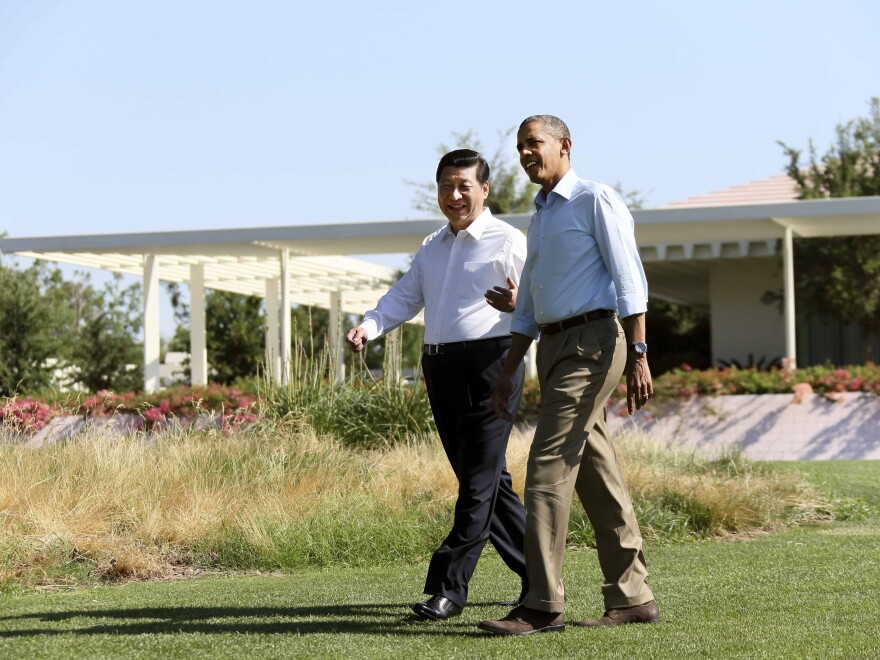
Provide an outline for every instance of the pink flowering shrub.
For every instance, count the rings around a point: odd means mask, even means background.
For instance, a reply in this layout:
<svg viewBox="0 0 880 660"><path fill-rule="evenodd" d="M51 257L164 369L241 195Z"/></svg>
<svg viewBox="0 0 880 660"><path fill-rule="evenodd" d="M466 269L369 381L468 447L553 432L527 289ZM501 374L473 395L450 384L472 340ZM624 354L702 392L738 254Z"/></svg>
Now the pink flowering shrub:
<svg viewBox="0 0 880 660"><path fill-rule="evenodd" d="M872 363L844 368L820 366L794 370L787 368L759 371L755 369L720 368L697 370L685 363L676 369L655 377L653 382L655 394L653 401L666 400L685 400L701 396L794 393L794 403L802 401L805 395L814 392L832 400L842 392L865 392L880 395L880 367ZM537 415L540 403L540 394L537 380L526 380L518 419L534 420ZM625 415L626 384L622 379L610 397L611 414Z"/></svg>
<svg viewBox="0 0 880 660"><path fill-rule="evenodd" d="M10 399L0 407L0 423L15 432L22 433L36 432L43 428L53 416L52 407L37 401Z"/></svg>
<svg viewBox="0 0 880 660"><path fill-rule="evenodd" d="M872 363L844 368L817 366L797 370L785 369L772 369L768 371L730 368L697 371L686 365L654 378L655 395L660 398L679 399L705 395L786 393L795 392L799 402L808 391L799 385L809 385L809 391L825 395L844 392L866 392L880 395L880 367Z"/></svg>
<svg viewBox="0 0 880 660"><path fill-rule="evenodd" d="M258 410L258 401L253 397L234 388L217 385L194 387L180 386L152 394L138 394L131 392L119 394L107 391L102 391L84 398L56 401L51 405L35 400L10 400L0 406L0 423L10 426L15 431L31 432L44 427L53 416L60 415L81 415L87 418L98 418L109 417L115 414L132 414L140 417L137 426L146 430L152 430L174 420L184 423L190 422L199 414L218 414L222 430L230 431L239 429L256 421Z"/></svg>

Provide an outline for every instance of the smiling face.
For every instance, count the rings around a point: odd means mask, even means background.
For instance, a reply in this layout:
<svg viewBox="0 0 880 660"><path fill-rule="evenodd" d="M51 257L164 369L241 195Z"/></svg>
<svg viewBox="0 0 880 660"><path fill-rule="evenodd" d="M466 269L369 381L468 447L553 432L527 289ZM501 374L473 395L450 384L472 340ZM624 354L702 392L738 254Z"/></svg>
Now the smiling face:
<svg viewBox="0 0 880 660"><path fill-rule="evenodd" d="M519 154L520 162L528 178L534 183L540 185L545 194L550 192L570 168L569 154L571 147L571 140L567 137L558 138L551 133L541 121L533 121L521 126L517 134L517 150Z"/></svg>
<svg viewBox="0 0 880 660"><path fill-rule="evenodd" d="M489 192L489 183L479 183L477 175L477 167L460 168L448 166L442 170L438 182L438 204L442 212L449 221L452 230L456 232L469 226L484 211L484 204Z"/></svg>

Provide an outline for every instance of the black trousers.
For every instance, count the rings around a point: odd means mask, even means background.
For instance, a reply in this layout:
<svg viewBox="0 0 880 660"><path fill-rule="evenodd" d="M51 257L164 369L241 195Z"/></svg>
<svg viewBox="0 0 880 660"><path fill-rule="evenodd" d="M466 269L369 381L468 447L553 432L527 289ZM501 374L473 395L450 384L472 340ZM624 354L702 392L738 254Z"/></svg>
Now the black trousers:
<svg viewBox="0 0 880 660"><path fill-rule="evenodd" d="M512 487L511 476L507 470L505 453L513 423L498 418L490 407L491 390L499 374L507 349L503 347L470 349L458 353L423 356L422 368L433 413L443 447L459 483L452 530L432 556L424 589L425 594L444 596L462 608L467 602L468 585L486 541L490 540L507 566L521 578L523 586L527 583L524 552L525 509ZM525 366L521 364L517 371L508 409L517 410L521 397Z"/></svg>

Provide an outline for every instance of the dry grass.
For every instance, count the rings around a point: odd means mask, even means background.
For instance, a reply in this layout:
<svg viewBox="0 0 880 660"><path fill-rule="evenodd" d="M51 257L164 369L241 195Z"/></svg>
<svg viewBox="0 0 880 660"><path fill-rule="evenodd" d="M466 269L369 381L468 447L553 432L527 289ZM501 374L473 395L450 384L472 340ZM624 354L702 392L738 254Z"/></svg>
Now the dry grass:
<svg viewBox="0 0 880 660"><path fill-rule="evenodd" d="M50 583L96 579L160 577L183 565L273 569L318 564L364 564L424 558L447 532L457 485L438 441L367 452L344 448L333 440L282 425L233 438L210 432L170 434L148 444L139 436L113 440L87 436L68 443L34 449L0 441L0 582ZM620 449L647 539L664 540L776 526L828 505L793 476L758 471L740 459L711 463L631 438ZM522 492L529 437L513 436L507 459L517 490ZM572 529L572 542L589 543L589 531L575 512Z"/></svg>

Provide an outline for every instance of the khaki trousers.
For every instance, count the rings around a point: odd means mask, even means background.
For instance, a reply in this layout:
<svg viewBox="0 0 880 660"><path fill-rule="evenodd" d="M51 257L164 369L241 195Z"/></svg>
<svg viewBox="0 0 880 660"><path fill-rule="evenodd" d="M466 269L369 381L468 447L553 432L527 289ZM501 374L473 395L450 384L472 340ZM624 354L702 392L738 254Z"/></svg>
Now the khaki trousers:
<svg viewBox="0 0 880 660"><path fill-rule="evenodd" d="M648 573L642 552L642 540L633 508L606 425L605 404L622 376L626 361L626 339L618 319L614 317L594 321L542 338L538 347L537 364L542 401L536 430L528 461L525 489L526 523L525 551L530 590L523 604L530 608L550 612L564 612L565 595L561 575L569 518L572 491L576 490L595 532L599 561L604 577L602 589L606 609L641 605L654 598L646 582Z"/></svg>

